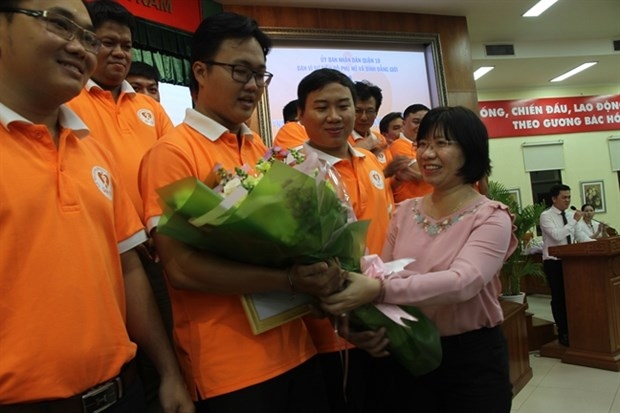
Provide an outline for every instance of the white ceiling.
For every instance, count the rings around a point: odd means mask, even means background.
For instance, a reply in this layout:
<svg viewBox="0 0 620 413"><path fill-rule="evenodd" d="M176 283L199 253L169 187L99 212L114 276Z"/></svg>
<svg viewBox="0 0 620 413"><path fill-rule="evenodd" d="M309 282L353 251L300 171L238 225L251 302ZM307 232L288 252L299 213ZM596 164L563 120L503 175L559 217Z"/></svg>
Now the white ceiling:
<svg viewBox="0 0 620 413"><path fill-rule="evenodd" d="M467 17L472 53L473 69L483 66L495 66L495 70L476 81L478 92L547 87L580 87L603 86L612 88L611 93L620 93L620 51L613 51L613 40L620 40L620 0L560 0L538 18L524 18L520 16L538 0L310 0L217 0L224 5L243 5L303 7L400 12L462 16ZM487 57L484 46L490 44L514 44L515 56L503 57ZM597 65L560 83L549 83L549 80L587 61L598 61ZM390 30L388 21L385 30Z"/></svg>

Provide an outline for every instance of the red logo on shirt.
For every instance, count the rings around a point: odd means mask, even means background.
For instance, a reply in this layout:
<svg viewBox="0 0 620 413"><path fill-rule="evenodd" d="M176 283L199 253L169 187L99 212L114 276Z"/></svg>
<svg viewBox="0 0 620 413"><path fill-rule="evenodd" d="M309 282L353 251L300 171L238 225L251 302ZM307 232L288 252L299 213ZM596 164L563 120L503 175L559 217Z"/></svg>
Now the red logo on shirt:
<svg viewBox="0 0 620 413"><path fill-rule="evenodd" d="M150 126L154 126L155 124L155 117L152 111L148 109L140 109L137 111L137 115L140 120L146 124Z"/></svg>
<svg viewBox="0 0 620 413"><path fill-rule="evenodd" d="M384 181L382 174L375 170L371 170L369 174L370 179L372 183L377 189L382 190L385 188Z"/></svg>
<svg viewBox="0 0 620 413"><path fill-rule="evenodd" d="M92 170L92 177L94 182L99 190L110 200L112 200L113 194L113 190L112 181L109 172L105 169L99 166L95 166Z"/></svg>

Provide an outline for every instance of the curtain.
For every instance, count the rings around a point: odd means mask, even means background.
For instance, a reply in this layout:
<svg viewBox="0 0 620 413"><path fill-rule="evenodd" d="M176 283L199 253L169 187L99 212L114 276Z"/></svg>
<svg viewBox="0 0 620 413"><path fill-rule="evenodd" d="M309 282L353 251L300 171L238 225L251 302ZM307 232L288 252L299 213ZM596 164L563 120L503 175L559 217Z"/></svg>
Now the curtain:
<svg viewBox="0 0 620 413"><path fill-rule="evenodd" d="M179 30L159 25L142 19L136 18L136 29L134 33L134 45L132 54L134 61L141 61L156 67L160 75L160 81L177 85L189 86L190 59L192 34Z"/></svg>

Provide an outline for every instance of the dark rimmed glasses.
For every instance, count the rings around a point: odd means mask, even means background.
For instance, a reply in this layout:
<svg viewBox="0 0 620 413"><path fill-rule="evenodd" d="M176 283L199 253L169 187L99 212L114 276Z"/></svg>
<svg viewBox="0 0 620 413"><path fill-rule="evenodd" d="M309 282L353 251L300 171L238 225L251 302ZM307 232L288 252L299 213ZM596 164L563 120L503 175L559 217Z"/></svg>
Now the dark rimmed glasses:
<svg viewBox="0 0 620 413"><path fill-rule="evenodd" d="M245 84L250 81L251 78L254 78L255 82L258 87L265 87L269 85L273 77L272 73L264 71L255 71L244 65L238 65L212 61L205 61L204 63L208 65L226 67L231 70L232 79L240 83Z"/></svg>
<svg viewBox="0 0 620 413"><path fill-rule="evenodd" d="M372 117L377 115L377 111L378 110L369 108L367 109L363 109L357 108L356 107L355 112L357 116L361 116L365 115L368 117Z"/></svg>
<svg viewBox="0 0 620 413"><path fill-rule="evenodd" d="M16 8L6 7L0 7L0 12L5 13L19 13L27 15L43 21L48 31L57 35L65 40L70 41L77 38L84 48L89 52L97 54L101 46L101 42L97 37L95 33L85 29L70 19L56 12L45 10L36 10Z"/></svg>

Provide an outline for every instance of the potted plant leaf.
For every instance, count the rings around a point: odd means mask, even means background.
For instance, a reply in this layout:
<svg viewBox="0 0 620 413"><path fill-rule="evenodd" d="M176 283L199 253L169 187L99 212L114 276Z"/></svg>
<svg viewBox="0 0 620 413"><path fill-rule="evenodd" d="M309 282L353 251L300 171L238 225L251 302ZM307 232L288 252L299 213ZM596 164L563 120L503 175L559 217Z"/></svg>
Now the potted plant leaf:
<svg viewBox="0 0 620 413"><path fill-rule="evenodd" d="M489 181L488 197L503 203L508 206L511 213L515 216L514 225L515 226L514 233L519 242L515 251L504 263L500 276L502 283L502 294L505 298L513 296L525 296L521 291L521 278L527 276L533 276L544 277L544 272L541 263L533 261L532 257L524 254L528 246L531 236L530 232L539 222L540 215L546 208L545 203L532 204L521 208L512 196L510 192L503 184L493 181Z"/></svg>

